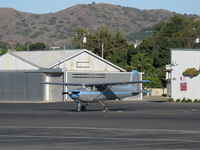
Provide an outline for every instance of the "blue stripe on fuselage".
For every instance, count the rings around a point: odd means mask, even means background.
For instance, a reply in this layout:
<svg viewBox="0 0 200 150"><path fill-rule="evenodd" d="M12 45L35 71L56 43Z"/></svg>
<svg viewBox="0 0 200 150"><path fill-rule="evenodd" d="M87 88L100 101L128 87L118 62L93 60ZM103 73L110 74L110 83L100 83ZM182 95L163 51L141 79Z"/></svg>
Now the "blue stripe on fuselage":
<svg viewBox="0 0 200 150"><path fill-rule="evenodd" d="M93 95L98 94L114 94L112 93L117 94L132 94L132 92L80 92L80 95L91 95L95 94Z"/></svg>

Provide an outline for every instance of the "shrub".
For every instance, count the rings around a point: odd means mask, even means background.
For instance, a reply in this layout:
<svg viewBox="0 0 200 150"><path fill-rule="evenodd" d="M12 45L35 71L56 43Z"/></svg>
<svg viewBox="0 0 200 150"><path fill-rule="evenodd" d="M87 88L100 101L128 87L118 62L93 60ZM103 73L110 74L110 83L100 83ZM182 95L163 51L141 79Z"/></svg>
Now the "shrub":
<svg viewBox="0 0 200 150"><path fill-rule="evenodd" d="M188 101L185 99L187 98L183 98L181 102L183 102L183 103Z"/></svg>
<svg viewBox="0 0 200 150"><path fill-rule="evenodd" d="M181 102L181 99L177 99L176 102Z"/></svg>
<svg viewBox="0 0 200 150"><path fill-rule="evenodd" d="M187 99L188 104L189 103L192 103L194 101L191 99Z"/></svg>
<svg viewBox="0 0 200 150"><path fill-rule="evenodd" d="M49 19L49 24L52 25L56 24L56 17L51 17L53 18Z"/></svg>
<svg viewBox="0 0 200 150"><path fill-rule="evenodd" d="M174 102L174 99L173 98L169 98L168 101L169 102Z"/></svg>
<svg viewBox="0 0 200 150"><path fill-rule="evenodd" d="M0 50L0 56L6 53L8 51L4 50Z"/></svg>

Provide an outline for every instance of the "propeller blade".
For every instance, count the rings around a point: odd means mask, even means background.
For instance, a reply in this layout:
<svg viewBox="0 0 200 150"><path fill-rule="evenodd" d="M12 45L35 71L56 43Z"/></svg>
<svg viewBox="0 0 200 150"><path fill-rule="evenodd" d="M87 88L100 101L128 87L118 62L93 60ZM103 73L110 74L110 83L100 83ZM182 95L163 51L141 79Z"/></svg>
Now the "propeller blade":
<svg viewBox="0 0 200 150"><path fill-rule="evenodd" d="M81 92L79 91L71 91L69 92L62 92L62 95L69 94L67 95L72 94L79 94Z"/></svg>
<svg viewBox="0 0 200 150"><path fill-rule="evenodd" d="M71 92L62 92L62 95L69 94L71 94Z"/></svg>

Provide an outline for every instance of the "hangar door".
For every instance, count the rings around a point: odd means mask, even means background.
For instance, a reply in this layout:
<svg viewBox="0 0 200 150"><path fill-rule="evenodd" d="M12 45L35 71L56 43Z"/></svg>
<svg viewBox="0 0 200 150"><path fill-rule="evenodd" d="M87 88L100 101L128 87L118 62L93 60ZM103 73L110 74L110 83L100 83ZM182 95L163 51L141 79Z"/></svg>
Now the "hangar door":
<svg viewBox="0 0 200 150"><path fill-rule="evenodd" d="M63 101L64 97L63 97L62 93L64 89L64 86L60 85L45 85L48 87L46 93L47 91L46 95L47 93L47 98L45 98L49 101ZM64 82L64 74L61 72L56 72L54 73L46 73L46 79L47 77L46 81L51 82Z"/></svg>
<svg viewBox="0 0 200 150"><path fill-rule="evenodd" d="M14 100L27 101L39 101L43 100L43 86L38 83L38 82L42 82L44 77L43 73L33 72L21 72L7 71L9 72L4 71L6 72L0 72L0 100L10 101Z"/></svg>

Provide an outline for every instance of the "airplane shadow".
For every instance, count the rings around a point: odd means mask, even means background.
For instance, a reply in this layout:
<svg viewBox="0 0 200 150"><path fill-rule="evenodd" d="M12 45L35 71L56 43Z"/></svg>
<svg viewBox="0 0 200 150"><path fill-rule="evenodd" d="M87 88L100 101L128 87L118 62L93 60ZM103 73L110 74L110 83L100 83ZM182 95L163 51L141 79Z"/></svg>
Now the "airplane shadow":
<svg viewBox="0 0 200 150"><path fill-rule="evenodd" d="M55 106L55 107L53 106L40 108L36 108L33 110L42 111L46 111L63 112L77 112L77 108L75 107L78 107L74 104L69 104L71 105L62 105L60 109L59 106ZM111 103L107 103L110 105L108 105L109 107L109 111L107 112L119 112L136 111L137 109L138 108L122 106L118 105L119 106L115 105L112 105ZM92 103L87 107L86 111L80 111L83 112L103 112L103 107L101 106L97 103Z"/></svg>
<svg viewBox="0 0 200 150"><path fill-rule="evenodd" d="M46 108L42 109L34 109L32 110L44 111L48 111L63 112L75 112L80 113L78 112L77 112L76 108L66 109L57 109L51 108L53 109L49 108ZM133 110L121 108L110 108L108 112L121 112L132 111L136 111L132 109ZM83 112L103 112L103 109L88 109L84 111L80 111Z"/></svg>

